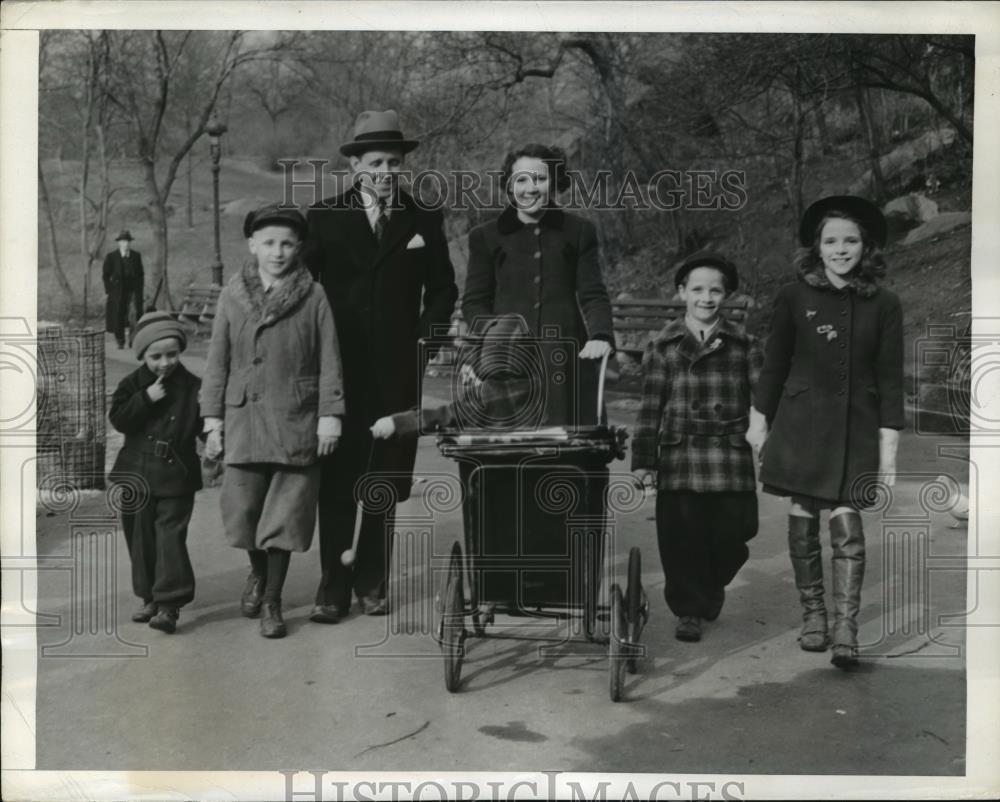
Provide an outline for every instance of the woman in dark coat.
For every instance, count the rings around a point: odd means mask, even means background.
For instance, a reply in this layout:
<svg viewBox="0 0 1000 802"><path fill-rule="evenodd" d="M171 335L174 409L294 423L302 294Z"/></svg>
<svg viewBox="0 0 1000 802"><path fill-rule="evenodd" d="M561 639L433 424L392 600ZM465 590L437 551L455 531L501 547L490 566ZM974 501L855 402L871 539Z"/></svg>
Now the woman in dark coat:
<svg viewBox="0 0 1000 802"><path fill-rule="evenodd" d="M784 286L777 294L764 366L755 394L755 406L766 421L754 420L747 438L760 445L770 425L759 474L766 492L791 498L788 546L805 618L799 643L806 651L825 651L828 641L818 514L821 509L831 509L829 523L832 552L834 619L832 635L834 665L845 669L856 662L858 611L865 564L865 545L859 510L873 505L876 476L892 486L899 430L904 426L902 313L898 297L875 282L885 272L879 248L885 244L886 226L878 207L854 196L832 196L812 204L801 219L797 282Z"/></svg>
<svg viewBox="0 0 1000 802"><path fill-rule="evenodd" d="M481 225L470 231L468 271L462 303L463 316L473 332L480 332L490 319L500 314L520 314L534 337L554 339L544 348L547 389L546 419L538 423L573 426L598 423L592 400L597 395L591 381L573 381L577 372L565 362L568 358L599 359L611 350L613 339L611 305L602 275L595 227L591 222L557 208L552 200L556 193L569 187L564 155L557 149L531 143L507 155L502 170L502 179L511 203L496 220Z"/></svg>

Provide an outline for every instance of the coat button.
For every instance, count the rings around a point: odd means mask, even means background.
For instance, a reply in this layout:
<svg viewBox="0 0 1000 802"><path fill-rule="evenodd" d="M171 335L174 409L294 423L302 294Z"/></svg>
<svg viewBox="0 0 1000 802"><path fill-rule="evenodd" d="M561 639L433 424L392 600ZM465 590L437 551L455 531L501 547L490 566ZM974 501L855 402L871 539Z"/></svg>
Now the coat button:
<svg viewBox="0 0 1000 802"><path fill-rule="evenodd" d="M841 396L845 395L845 391L844 389L840 389L837 393L840 397Z"/></svg>
<svg viewBox="0 0 1000 802"><path fill-rule="evenodd" d="M174 462L174 460L172 459L168 459L168 464L173 464Z"/></svg>
<svg viewBox="0 0 1000 802"><path fill-rule="evenodd" d="M535 302L533 305L534 310L535 309L539 309L540 308L540 304L539 302Z"/></svg>
<svg viewBox="0 0 1000 802"><path fill-rule="evenodd" d="M263 362L263 358L259 356L258 356L253 359L253 364L260 364Z"/></svg>
<svg viewBox="0 0 1000 802"><path fill-rule="evenodd" d="M536 251L533 255L533 258L538 259L542 258L541 257L541 253L540 251Z"/></svg>
<svg viewBox="0 0 1000 802"><path fill-rule="evenodd" d="M152 436L148 435L146 437L147 440L151 440L153 439Z"/></svg>
<svg viewBox="0 0 1000 802"><path fill-rule="evenodd" d="M842 309L841 311L841 315L844 316L848 315L847 314L847 310L846 309Z"/></svg>
<svg viewBox="0 0 1000 802"><path fill-rule="evenodd" d="M535 276L533 280L534 283L536 284L540 284L540 276Z"/></svg>
<svg viewBox="0 0 1000 802"><path fill-rule="evenodd" d="M838 346L842 349L846 348L846 343L842 342Z"/></svg>
<svg viewBox="0 0 1000 802"><path fill-rule="evenodd" d="M535 236L540 235L541 231L540 227L535 227L534 230L534 234L537 235Z"/></svg>

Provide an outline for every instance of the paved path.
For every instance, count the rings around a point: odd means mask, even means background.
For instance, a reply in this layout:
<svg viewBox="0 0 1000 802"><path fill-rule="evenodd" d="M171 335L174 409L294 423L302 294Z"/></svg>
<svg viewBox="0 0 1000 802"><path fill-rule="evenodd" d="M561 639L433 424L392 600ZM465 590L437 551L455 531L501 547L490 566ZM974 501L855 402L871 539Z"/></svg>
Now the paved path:
<svg viewBox="0 0 1000 802"><path fill-rule="evenodd" d="M663 601L651 497L637 510L615 516L614 575L623 583L628 547L641 546L652 617L643 639L648 651L637 676L627 678L625 703L608 701L607 658L599 646L557 646L545 655L530 641L471 639L459 694L444 689L442 659L431 635L438 562L421 553L419 534L403 535L392 580L397 614L383 620L353 614L336 627L306 621L319 573L318 548L293 557L284 600L290 635L280 642L260 638L257 623L240 617L237 604L247 570L243 554L224 545L216 488L198 495L189 541L198 582L196 601L182 612L178 634L169 637L127 620L134 607L123 540L112 536L116 549L91 554L94 568L112 577L112 590L96 594L97 604L117 613L117 638L102 639L105 657L67 657L75 648L70 626L86 617L73 603L69 571L41 572L37 609L54 625L38 629L39 647L64 645L38 658L37 759L38 768L131 770L135 769L524 770L827 774L963 774L966 700L963 619L942 623L938 616L965 612L966 575L947 559L965 556L966 535L945 512L924 512L919 497L927 477L901 478L889 513L865 515L870 558L863 599L861 638L869 658L850 675L830 668L828 655L801 652L795 642L799 616L786 553L783 501L761 495L761 532L751 544L751 560L730 587L725 611L697 645L674 640L674 622ZM38 512L38 553L56 558L69 554L71 524L108 515L102 494L88 494L77 511ZM398 513L408 532L430 531L434 554L442 557L461 532L461 516L453 510L424 521L426 481ZM965 474L963 461L938 457L939 442L905 434L900 462L907 471ZM427 438L421 442L416 472L425 477L454 475L454 468ZM137 363L110 352L109 384ZM615 422L632 422L623 402L611 409ZM525 629L525 619L500 619L502 627ZM194 372L201 370L196 348L185 360ZM889 521L889 514L910 516L902 527Z"/></svg>

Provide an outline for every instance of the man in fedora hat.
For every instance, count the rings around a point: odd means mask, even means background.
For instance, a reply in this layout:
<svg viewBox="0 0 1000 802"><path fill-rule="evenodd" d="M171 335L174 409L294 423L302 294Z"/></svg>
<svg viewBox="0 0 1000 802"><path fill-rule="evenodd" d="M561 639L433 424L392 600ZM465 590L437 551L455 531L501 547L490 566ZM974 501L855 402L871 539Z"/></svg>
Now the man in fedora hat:
<svg viewBox="0 0 1000 802"><path fill-rule="evenodd" d="M129 230L123 229L115 238L119 248L107 254L104 260L102 274L106 298L106 331L114 334L119 350L125 347L125 326L129 328L129 345L131 346L136 321L143 315L143 300L144 272L140 252L131 249L132 236Z"/></svg>
<svg viewBox="0 0 1000 802"><path fill-rule="evenodd" d="M319 511L322 576L310 619L323 623L335 623L350 610L352 589L366 615L381 615L388 611L386 592L395 504L364 514L353 566L342 565L341 554L352 546L357 510L355 486L360 478L383 476L391 482L397 502L409 497L417 441L374 441L369 428L379 418L418 405L419 378L424 366L417 340L442 326L447 330L458 294L440 210L423 209L398 183L405 157L419 143L404 137L395 111L364 111L357 119L353 138L339 149L350 161L353 182L347 192L314 205L307 215L309 235L304 252L305 262L326 291L334 314L342 360L346 410L339 449L322 464Z"/></svg>

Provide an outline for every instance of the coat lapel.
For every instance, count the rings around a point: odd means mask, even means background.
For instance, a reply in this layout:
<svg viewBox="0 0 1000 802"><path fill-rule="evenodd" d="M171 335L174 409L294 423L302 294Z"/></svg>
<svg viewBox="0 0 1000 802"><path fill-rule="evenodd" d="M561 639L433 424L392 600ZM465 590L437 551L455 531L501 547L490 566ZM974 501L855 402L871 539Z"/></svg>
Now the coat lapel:
<svg viewBox="0 0 1000 802"><path fill-rule="evenodd" d="M392 211L386 233L378 247L373 266L377 267L402 243L407 242L414 232L416 222L415 215L404 197L398 208Z"/></svg>

